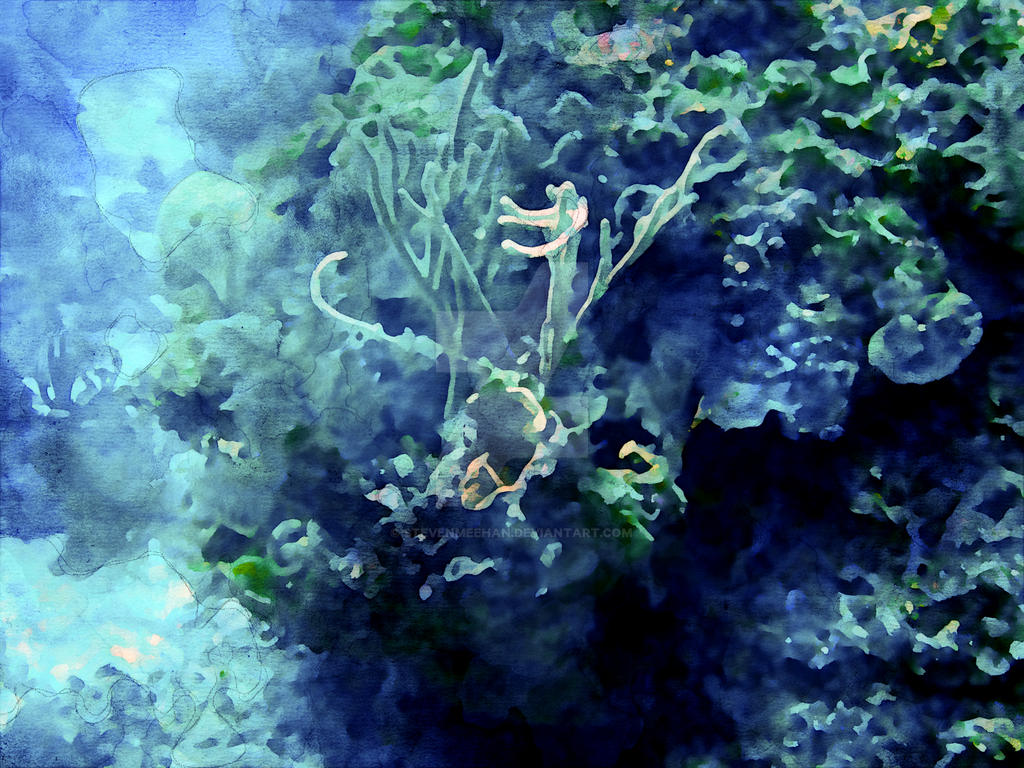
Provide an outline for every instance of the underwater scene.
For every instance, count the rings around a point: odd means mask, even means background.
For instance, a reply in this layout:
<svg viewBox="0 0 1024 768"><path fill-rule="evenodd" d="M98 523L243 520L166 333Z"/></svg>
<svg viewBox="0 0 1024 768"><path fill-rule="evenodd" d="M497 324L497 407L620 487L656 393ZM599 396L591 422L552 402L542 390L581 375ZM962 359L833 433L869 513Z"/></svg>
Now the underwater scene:
<svg viewBox="0 0 1024 768"><path fill-rule="evenodd" d="M952 0L917 6L889 0L7 0L0 5L0 766L7 768L543 768L959 768L1024 762L1024 0Z"/></svg>

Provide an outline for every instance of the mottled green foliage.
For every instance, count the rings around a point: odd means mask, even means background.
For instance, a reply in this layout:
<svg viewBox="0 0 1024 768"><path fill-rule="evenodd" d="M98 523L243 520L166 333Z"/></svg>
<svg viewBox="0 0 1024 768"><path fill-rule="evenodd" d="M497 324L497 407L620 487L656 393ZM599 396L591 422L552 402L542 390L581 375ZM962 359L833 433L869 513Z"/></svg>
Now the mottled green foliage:
<svg viewBox="0 0 1024 768"><path fill-rule="evenodd" d="M787 4L794 43L780 51L765 32L740 50L712 46L700 26L742 21L741 3L375 3L370 24L351 52L351 80L317 95L277 140L261 135L237 149L235 167L214 172L202 164L178 109L179 78L170 70L140 70L96 81L81 91L78 127L96 167L90 198L98 229L36 270L13 259L4 276L38 342L10 350L34 430L16 459L28 467L62 466L11 485L89 513L68 521L63 560L73 572L92 572L152 538L193 568L202 589L270 622L275 633L326 643L357 636L365 627L309 630L302 618L321 610L371 623L396 605L435 606L450 589L488 617L478 583L533 594L649 576L650 553L679 533L687 494L708 505L699 477L682 493L691 430L776 428L801 441L842 439L857 392L957 393L976 420L917 438L917 422L848 453L838 506L890 543L885 559L841 541L815 541L816 552L771 550L770 579L749 586L749 615L722 679L758 678L756 712L749 691L707 682L709 694L738 724L732 757L790 766L899 762L909 740L937 739L935 766L964 764L976 751L1012 760L1021 749L1021 704L989 684L1017 678L1024 651L1020 608L1022 504L1019 439L1024 432L1015 309L985 282L1020 288L1024 139L1020 2L968 0L911 8L873 0ZM85 312L80 274L113 238L135 266L133 294L102 312ZM904 663L924 681L957 668L973 695L924 717L921 693L885 676ZM798 686L789 670L834 673L867 657L879 666L861 680ZM559 526L595 526L621 534L598 542L542 534ZM459 527L515 532L495 540L448 535ZM483 695L472 705L499 719L509 704ZM45 276L58 286L48 307L31 302ZM523 694L517 705L541 718L557 715ZM168 725L167 752L196 747ZM483 646L510 623L479 621ZM989 257L956 227L1003 249ZM444 619L416 612L410 627L434 626ZM134 467L124 481L111 476L110 465ZM125 519L123 540L102 534ZM543 682L547 664L523 672ZM541 646L563 648L551 629ZM235 745L215 743L227 761Z"/></svg>

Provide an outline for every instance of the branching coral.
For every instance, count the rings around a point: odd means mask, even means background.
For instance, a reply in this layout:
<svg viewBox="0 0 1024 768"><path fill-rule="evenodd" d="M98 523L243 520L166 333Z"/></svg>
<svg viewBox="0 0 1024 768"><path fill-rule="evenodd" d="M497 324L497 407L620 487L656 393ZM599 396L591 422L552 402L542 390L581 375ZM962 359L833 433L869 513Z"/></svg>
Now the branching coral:
<svg viewBox="0 0 1024 768"><path fill-rule="evenodd" d="M588 222L588 206L585 198L579 197L573 184L567 181L557 187L548 186L547 193L554 206L539 210L529 210L519 207L507 196L501 198L501 204L512 213L498 217L498 224L519 224L543 229L552 239L544 244L532 247L522 246L507 238L501 245L506 251L521 254L531 258L544 257L548 260L550 275L547 296L547 310L540 334L540 375L543 381L548 379L575 325L569 312L569 302L572 292L572 281L575 276L579 234Z"/></svg>
<svg viewBox="0 0 1024 768"><path fill-rule="evenodd" d="M372 339L435 359L446 353L452 366L446 414L451 415L456 361L481 365L490 372L466 402L472 406L489 384L499 380L505 393L520 398L531 420L524 430L533 446L531 455L512 480L502 478L502 465L494 466L492 452L477 446L488 444L488 436L477 434L477 423L461 414L455 420L463 426L452 431L452 449L433 471L430 485L437 494L451 495L451 485L457 481L458 495L465 509L484 510L503 495L512 516L519 517L518 504L531 477L551 475L569 437L589 427L603 413L605 402L598 409L584 408L567 427L555 409L542 404L545 385L558 365L567 344L574 340L587 309L607 291L614 277L648 250L660 230L697 198L688 191L703 148L729 130L726 123L709 130L694 147L679 177L668 188L660 190L649 212L638 217L630 247L613 263L613 249L622 238L622 232L612 237L609 219L601 221L599 266L587 296L575 313L571 310L580 234L588 222L589 205L569 180L545 190L552 205L542 209L521 208L507 194L498 200L506 212L496 218L499 225L513 224L541 229L548 239L540 245L527 246L506 238L501 244L505 254L547 259L549 271L545 313L536 348L539 359L536 378L525 369L532 355L522 355L517 361L519 370L501 370L485 359L468 361L461 351L461 315L453 335L442 344L407 329L402 336L390 336L379 323L368 323L338 311L323 298L319 275L327 265L346 259L344 250L324 256L312 274L309 290L315 307L344 324L361 340ZM429 162L423 172L423 186L429 205L419 205L405 189L397 192L422 218L443 229L444 239L459 254L458 242L430 190L440 176L440 164ZM381 224L398 231L390 205L373 204ZM407 239L403 243L423 279L430 273L419 266L430 261L429 253L417 257ZM453 269L461 262L466 275L476 275L463 257L452 262ZM474 283L485 307L489 308L479 283ZM466 76L466 89L472 81L472 64ZM623 191L620 201L634 192L633 186ZM624 512L641 531L635 514ZM548 435L548 424L555 423L555 429Z"/></svg>
<svg viewBox="0 0 1024 768"><path fill-rule="evenodd" d="M698 142L692 151L685 167L674 183L663 191L656 200L650 212L640 217L635 225L632 244L625 254L612 266L612 250L623 236L621 232L613 238L610 233L610 222L606 219L601 220L600 249L600 258L598 270L587 297L575 315L577 325L590 306L606 292L615 276L624 268L633 262L649 248L658 232L695 198L687 197L687 189L692 172L700 163L700 153L705 146L728 130L727 125L723 124L708 131ZM623 196L632 190L626 189Z"/></svg>
<svg viewBox="0 0 1024 768"><path fill-rule="evenodd" d="M601 219L600 258L597 271L586 298L574 315L570 314L569 305L572 298L572 282L575 275L579 233L588 223L588 206L585 198L579 197L573 184L568 181L557 187L548 186L547 193L554 206L538 210L522 209L506 196L500 201L511 213L498 217L498 224L517 224L542 228L551 239L542 245L527 248L507 239L501 244L505 250L532 258L542 256L547 258L551 272L547 298L547 312L541 332L540 355L540 374L543 381L549 378L566 344L576 337L578 325L589 307L604 295L616 275L639 258L651 245L659 231L696 198L687 194L692 172L701 163L700 153L707 144L728 131L727 124L722 124L708 131L696 144L680 176L657 197L650 212L639 217L634 228L632 244L613 265L613 248L621 241L622 233L612 237L609 219ZM634 189L627 188L622 195L627 197Z"/></svg>
<svg viewBox="0 0 1024 768"><path fill-rule="evenodd" d="M450 377L446 414L453 409L458 368L465 364L464 335L468 314L477 312L494 330L499 326L486 291L501 264L490 259L484 244L494 223L491 212L496 206L498 173L504 153L527 135L520 119L496 107L486 93L493 75L482 49L471 50L456 42L432 50L435 61L450 60L450 66L428 75L421 72L407 49L383 46L360 65L349 92L337 105L344 119L344 135L331 157L333 182L341 199L349 189L366 189L385 257L398 274L388 274L381 284L393 283L391 298L415 298L435 319L439 343L447 355ZM466 197L490 208L484 217L454 216L454 211ZM436 351L427 344L423 351Z"/></svg>
<svg viewBox="0 0 1024 768"><path fill-rule="evenodd" d="M330 264L341 261L349 256L346 251L338 251L325 256L313 271L310 281L310 294L314 305L324 313L342 322L355 333L358 339L364 337L397 346L404 350L415 352L435 361L445 350L430 338L424 336L416 335L408 328L402 336L393 336L386 333L380 323L371 324L342 313L327 303L322 294L320 275L324 268Z"/></svg>

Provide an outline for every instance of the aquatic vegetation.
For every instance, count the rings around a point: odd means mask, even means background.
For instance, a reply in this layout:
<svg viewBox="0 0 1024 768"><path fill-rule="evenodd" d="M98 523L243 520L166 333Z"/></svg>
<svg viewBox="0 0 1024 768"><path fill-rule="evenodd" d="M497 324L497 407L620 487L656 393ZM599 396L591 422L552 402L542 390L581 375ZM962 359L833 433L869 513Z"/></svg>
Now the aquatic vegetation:
<svg viewBox="0 0 1024 768"><path fill-rule="evenodd" d="M529 0L382 0L366 3L172 4L175 8L67 7L82 42L47 4L26 3L3 132L3 404L17 438L3 437L1 748L22 765L854 765L972 766L978 756L1011 762L1022 749L1024 402L1020 396L1024 9L1017 0L962 0L910 7L880 0L536 3ZM145 29L221 30L224 62L141 43L121 66L107 43L142 17Z"/></svg>

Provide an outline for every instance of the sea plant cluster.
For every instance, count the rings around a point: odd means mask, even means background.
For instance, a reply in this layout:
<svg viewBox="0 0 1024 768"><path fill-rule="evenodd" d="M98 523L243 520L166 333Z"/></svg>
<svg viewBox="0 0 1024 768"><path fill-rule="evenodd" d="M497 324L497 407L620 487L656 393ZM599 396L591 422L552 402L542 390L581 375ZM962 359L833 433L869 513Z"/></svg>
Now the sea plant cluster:
<svg viewBox="0 0 1024 768"><path fill-rule="evenodd" d="M1018 0L961 0L911 7L884 0L500 0L379 0L361 3L74 5L60 22L51 4L27 3L14 22L3 125L3 465L1 759L18 766L438 766L442 765L935 766L1010 765L1024 753L1024 404L1021 365L1024 348L1024 5ZM171 52L152 28L205 36L215 26L238 57L215 63ZM118 64L106 40L138 23L133 57Z"/></svg>

